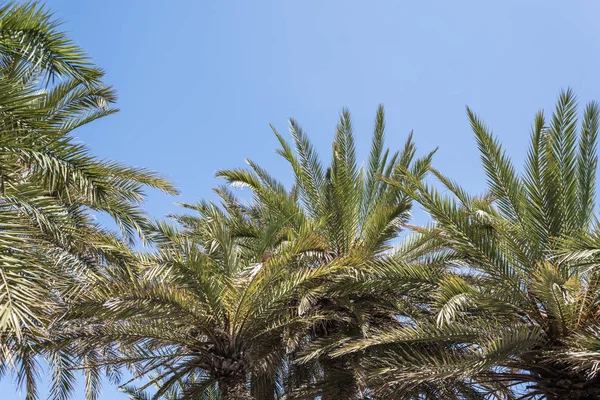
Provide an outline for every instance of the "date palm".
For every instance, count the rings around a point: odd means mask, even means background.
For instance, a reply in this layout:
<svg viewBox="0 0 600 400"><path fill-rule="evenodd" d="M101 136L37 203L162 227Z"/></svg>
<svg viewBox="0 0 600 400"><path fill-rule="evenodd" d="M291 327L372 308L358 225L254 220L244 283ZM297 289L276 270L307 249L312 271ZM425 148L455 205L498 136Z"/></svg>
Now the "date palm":
<svg viewBox="0 0 600 400"><path fill-rule="evenodd" d="M390 251L410 215L411 199L402 189L389 185L378 177L399 180L403 171L409 170L420 180L426 173L432 154L416 160L416 149L411 136L402 151L394 153L384 149L384 136L385 124L383 107L378 108L370 155L365 169L358 166L350 113L344 109L337 126L330 165L325 169L307 136L293 119L289 122L294 144L293 148L274 130L282 147L277 151L290 165L294 175L294 186L288 193L282 184L253 162L248 160L249 170L240 169L220 171L217 175L223 177L232 185L249 187L259 208L266 209L290 226L297 229L307 224L318 228L315 232L319 236L322 248L312 254L310 265L319 266L333 263L342 266L335 276L328 276L321 292L312 294L309 302L303 306L325 316L323 320L313 326L295 355L296 359L286 369L290 375L285 389L296 397L320 396L324 399L354 399L364 387L358 384L353 357L330 358L325 350L340 339L361 338L368 326L391 323L399 312L399 298L406 294L403 290L392 291L391 287L398 284L417 283L408 277L419 268L407 271L406 260L421 247L406 248L405 260L400 253L390 256ZM372 290L372 282L384 280L389 284L388 290ZM423 282L427 283L429 278L423 274Z"/></svg>
<svg viewBox="0 0 600 400"><path fill-rule="evenodd" d="M370 371L369 384L380 389L382 395L402 399L414 386L457 380L468 384L478 396L488 393L500 398L592 399L600 397L600 378L595 367L597 334L600 330L598 299L598 269L591 256L598 225L594 213L597 160L596 150L600 109L594 102L588 104L578 126L576 96L569 90L562 93L549 124L541 111L535 118L524 172L519 174L497 140L479 118L468 109L468 114L480 151L489 186L489 193L482 197L471 196L454 182L434 171L451 197L442 196L434 187L413 180L413 196L431 215L435 223L421 231L440 244L439 251L453 252L460 261L449 263L428 307L435 312L435 317L420 320L414 325L375 333L368 339L341 346L337 354L353 354L362 350L368 354L362 361Z"/></svg>
<svg viewBox="0 0 600 400"><path fill-rule="evenodd" d="M157 399L175 389L180 399L197 399L216 383L223 399L253 399L249 384L250 375L260 375L279 366L285 351L284 329L303 324L308 316L300 316L292 300L302 297L304 291L319 284L319 278L331 268L289 268L289 263L300 263L304 255L320 245L310 227L291 235L275 226L256 226L253 218L244 211L226 205L225 211L214 204L201 203L188 207L197 211L197 216L187 215L173 216L182 226L180 230L164 223L157 224L155 236L156 251L139 256L138 263L122 270L114 270L103 279L97 280L92 288L81 294L61 323L56 339L72 352L86 356L86 367L93 369L106 365L133 367L134 377L149 377L147 384L137 389L139 393L155 383L161 386L152 398ZM238 232L253 230L262 232L253 239ZM232 198L224 192L229 202Z"/></svg>
<svg viewBox="0 0 600 400"><path fill-rule="evenodd" d="M18 382L26 384L28 398L36 398L35 380L38 354L59 357L48 348L42 349L52 315L59 305L79 290L83 290L82 277L113 262L118 263L130 256L124 239L132 241L136 232L142 235L149 222L139 207L144 197L143 188L148 186L174 193L174 188L158 175L146 170L133 168L93 157L83 145L76 143L72 135L76 128L118 111L110 106L116 99L113 89L101 83L102 73L58 28L50 13L35 3L15 4L0 6L0 174L0 373L15 372ZM112 233L93 220L96 212L108 213L123 230L123 236ZM57 378L56 395L68 391L70 380Z"/></svg>

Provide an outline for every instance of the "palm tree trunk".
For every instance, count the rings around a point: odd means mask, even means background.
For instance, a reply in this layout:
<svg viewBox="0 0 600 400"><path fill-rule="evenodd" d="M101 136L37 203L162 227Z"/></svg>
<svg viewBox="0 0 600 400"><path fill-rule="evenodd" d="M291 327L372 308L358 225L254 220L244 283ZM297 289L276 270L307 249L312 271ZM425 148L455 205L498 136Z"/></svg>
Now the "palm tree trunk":
<svg viewBox="0 0 600 400"><path fill-rule="evenodd" d="M324 400L352 400L356 398L357 392L356 382L353 372L349 370L343 360L336 359L334 360L327 360L322 363L323 371L326 391L325 390L321 399Z"/></svg>
<svg viewBox="0 0 600 400"><path fill-rule="evenodd" d="M271 374L265 373L263 374L253 374L251 377L251 393L253 397L257 400L275 400L275 377Z"/></svg>
<svg viewBox="0 0 600 400"><path fill-rule="evenodd" d="M230 376L219 379L219 389L223 399L226 400L255 400L250 391L247 381L246 377L242 375L233 375L235 376Z"/></svg>

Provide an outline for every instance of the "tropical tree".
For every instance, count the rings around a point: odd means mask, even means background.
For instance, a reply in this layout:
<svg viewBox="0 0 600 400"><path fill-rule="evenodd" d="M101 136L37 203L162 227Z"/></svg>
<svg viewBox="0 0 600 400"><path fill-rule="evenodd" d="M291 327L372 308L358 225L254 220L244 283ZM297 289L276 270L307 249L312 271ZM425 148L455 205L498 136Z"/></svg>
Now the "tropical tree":
<svg viewBox="0 0 600 400"><path fill-rule="evenodd" d="M144 197L143 187L155 187L174 194L174 187L158 175L143 169L134 168L93 157L84 146L75 142L72 131L88 123L118 111L110 106L116 99L114 90L101 82L102 72L90 61L82 50L66 38L49 12L35 3L15 4L10 3L0 8L0 175L0 373L16 372L17 382L26 384L28 398L36 398L37 355L44 354L58 362L61 357L47 345L48 329L52 316L69 297L84 289L81 278L110 263L120 263L130 256L124 239L131 242L136 234L143 234L149 221L139 207ZM111 232L94 221L95 212L110 214L123 231L122 235ZM57 372L54 396L58 398L72 387L72 380Z"/></svg>
<svg viewBox="0 0 600 400"><path fill-rule="evenodd" d="M149 377L148 382L137 389L136 394L155 384L161 386L151 398L157 399L174 389L182 400L199 398L216 383L223 399L253 399L249 384L250 375L259 376L279 365L285 351L284 327L291 328L302 325L308 316L299 316L292 300L302 297L303 291L317 284L328 268L289 267L289 263L299 263L303 256L318 246L316 235L308 228L291 236L277 227L261 226L258 239L237 238L235 232L258 230L245 212L229 207L224 210L215 204L202 202L188 207L197 211L198 216L186 215L173 216L183 226L179 230L166 223L157 223L155 236L156 252L138 255L138 262L120 270L114 269L85 292L81 293L59 325L56 338L71 353L79 354L88 361L83 366L94 371L108 364L114 367L131 366L134 380L140 377Z"/></svg>
<svg viewBox="0 0 600 400"><path fill-rule="evenodd" d="M490 191L482 197L472 196L454 182L434 170L435 174L452 197L443 196L434 187L412 179L413 197L433 216L434 224L420 230L439 244L438 251L454 253L455 259L449 264L428 306L436 317L421 319L415 325L373 333L370 338L339 346L335 354L364 354L362 362L370 372L368 379L372 388L380 388L383 395L401 397L415 385L458 380L465 382L480 395L486 392L501 398L591 399L600 397L600 378L597 373L599 320L597 252L598 223L594 215L599 107L594 101L588 104L578 126L576 98L571 90L562 92L551 120L547 123L542 111L537 114L533 126L529 151L523 172L519 174L499 143L480 119L469 109L468 114L479 148Z"/></svg>
<svg viewBox="0 0 600 400"><path fill-rule="evenodd" d="M365 169L358 165L350 115L347 110L343 110L336 130L330 165L325 169L307 136L294 120L290 120L290 130L294 143L292 148L273 127L281 146L278 152L290 165L294 175L294 186L287 192L285 186L252 161L247 160L250 169L225 170L216 173L233 185L249 187L253 191L255 207L267 210L281 221L297 230L306 225L315 227L321 247L313 252L310 262L312 267L334 264L338 267L335 275L328 275L320 291L311 293L310 299L300 307L304 310L311 309L325 318L312 326L294 354L295 360L285 367L288 377L285 386L289 396L312 398L319 395L324 399L353 399L369 390L360 384L353 357L329 357L327 349L338 341L354 338L362 338L368 327L396 323L395 317L409 309L405 296L419 287L423 288L432 282L435 271L420 271L417 264L409 267L407 261L418 257L425 248L415 241L392 255L390 251L410 216L411 198L400 188L389 185L383 180L401 180L404 170L411 171L416 180L423 178L428 168L433 152L417 160L415 146L410 135L403 150L392 154L384 148L385 117L381 105L377 112L370 155ZM373 286L375 281L388 283L386 290L381 283L376 291Z"/></svg>

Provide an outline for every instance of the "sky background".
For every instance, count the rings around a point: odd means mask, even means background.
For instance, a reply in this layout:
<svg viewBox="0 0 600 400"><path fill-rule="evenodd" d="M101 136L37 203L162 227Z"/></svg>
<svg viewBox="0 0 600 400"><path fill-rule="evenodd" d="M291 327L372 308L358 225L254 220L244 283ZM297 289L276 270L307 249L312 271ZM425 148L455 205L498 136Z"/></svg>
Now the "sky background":
<svg viewBox="0 0 600 400"><path fill-rule="evenodd" d="M582 103L600 98L600 31L598 27L599 1L537 1L505 0L493 2L471 1L364 1L342 0L300 1L228 0L114 1L51 0L46 3L65 22L64 27L106 72L106 81L118 88L120 113L81 129L77 135L99 156L160 171L175 182L183 194L175 198L151 191L146 210L156 218L177 210L174 202L194 202L202 198L215 199L210 189L221 182L213 178L216 170L244 166L244 158L251 158L288 183L292 174L274 151L278 143L269 128L269 122L287 136L287 117L296 118L315 144L323 158L328 161L337 117L343 106L351 110L361 160L367 155L377 104L385 104L387 117L387 146L398 150L412 129L421 154L439 146L434 165L475 193L485 190L485 180L465 112L467 104L486 121L518 165L523 161L534 114L543 107L549 114L561 88L573 87ZM0 380L0 399L21 399L9 379ZM101 400L126 399L113 388L105 384ZM426 218L416 213L417 223Z"/></svg>

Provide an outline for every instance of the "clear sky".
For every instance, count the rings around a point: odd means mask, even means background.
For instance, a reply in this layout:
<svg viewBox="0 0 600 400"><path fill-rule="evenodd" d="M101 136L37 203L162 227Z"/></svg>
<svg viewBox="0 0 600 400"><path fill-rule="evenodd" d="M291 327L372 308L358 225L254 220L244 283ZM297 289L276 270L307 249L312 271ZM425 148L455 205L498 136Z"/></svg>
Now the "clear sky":
<svg viewBox="0 0 600 400"><path fill-rule="evenodd" d="M550 110L561 88L572 86L582 102L600 98L600 29L597 24L600 8L598 1L489 1L305 0L300 1L150 0L51 0L46 3L63 20L71 35L107 72L106 80L118 89L120 113L81 130L79 136L97 155L160 171L175 181L183 193L178 199L150 192L146 210L155 217L177 210L173 203L214 197L210 189L218 183L213 174L219 169L243 166L247 156L289 181L290 174L274 151L277 143L267 124L272 123L282 132L286 132L288 116L296 118L314 141L323 157L329 159L330 144L340 108L349 107L353 116L360 156L367 154L376 105L384 103L387 113L387 145L398 150L411 129L422 153L440 145L434 165L472 191L483 192L485 181L464 109L468 104L492 127L519 166L523 160L533 116L541 107ZM0 398L19 398L11 381L0 381ZM125 399L107 384L101 400Z"/></svg>

